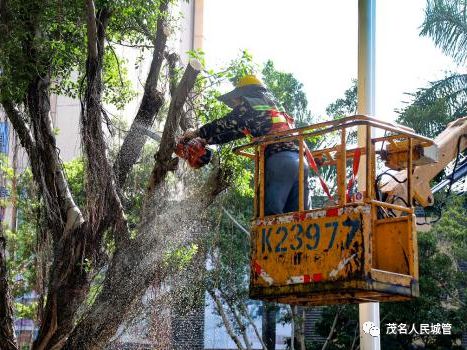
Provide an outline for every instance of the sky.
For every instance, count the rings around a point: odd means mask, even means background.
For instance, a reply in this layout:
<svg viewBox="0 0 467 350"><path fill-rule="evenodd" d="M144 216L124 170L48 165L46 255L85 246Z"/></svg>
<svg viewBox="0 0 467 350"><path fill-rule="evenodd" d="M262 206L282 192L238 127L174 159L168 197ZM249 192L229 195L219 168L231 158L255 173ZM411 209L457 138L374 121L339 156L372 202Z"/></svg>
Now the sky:
<svg viewBox="0 0 467 350"><path fill-rule="evenodd" d="M303 84L312 114L320 119L326 119L325 110L330 103L343 96L345 90L351 86L352 79L357 78L357 64L358 0L234 0L205 0L204 25L204 49L208 66L220 67L239 55L242 49L247 49L258 64L272 58L277 69L291 73ZM387 0L376 2L376 89L375 116L387 120L392 120L398 115L393 111L404 106L403 102L411 99L405 93L427 86L428 82L443 78L448 71L462 71L455 64L436 47L429 38L418 36L424 16L425 0Z"/></svg>

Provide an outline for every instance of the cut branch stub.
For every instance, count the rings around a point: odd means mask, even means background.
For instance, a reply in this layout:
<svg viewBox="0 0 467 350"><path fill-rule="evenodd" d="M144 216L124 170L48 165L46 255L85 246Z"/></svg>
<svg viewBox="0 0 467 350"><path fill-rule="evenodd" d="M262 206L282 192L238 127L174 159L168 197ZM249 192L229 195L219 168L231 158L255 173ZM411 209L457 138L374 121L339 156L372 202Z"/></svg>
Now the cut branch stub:
<svg viewBox="0 0 467 350"><path fill-rule="evenodd" d="M179 58L178 54L174 53L166 53L165 56L166 59L168 64L169 82L169 86L170 96L174 96L176 88L177 80L177 63L179 62Z"/></svg>

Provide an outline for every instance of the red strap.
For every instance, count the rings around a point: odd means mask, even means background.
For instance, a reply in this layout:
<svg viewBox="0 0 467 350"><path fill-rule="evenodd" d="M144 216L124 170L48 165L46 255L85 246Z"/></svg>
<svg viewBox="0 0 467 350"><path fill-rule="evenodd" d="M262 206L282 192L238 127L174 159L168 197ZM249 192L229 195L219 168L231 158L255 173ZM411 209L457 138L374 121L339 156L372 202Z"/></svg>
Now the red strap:
<svg viewBox="0 0 467 350"><path fill-rule="evenodd" d="M355 183L358 173L360 160L361 154L361 148L357 148L354 153L353 160L353 172L351 177L348 183L347 190L347 195L346 193L347 201L350 202L351 201L350 194L351 190Z"/></svg>
<svg viewBox="0 0 467 350"><path fill-rule="evenodd" d="M305 145L305 154L308 162L310 166L315 172L318 177L322 187L324 191L330 200L334 200L334 199L330 192L328 187L324 180L319 173L317 165L312 154L308 148L306 144Z"/></svg>
<svg viewBox="0 0 467 350"><path fill-rule="evenodd" d="M288 124L290 129L291 129L295 128L294 119L293 117L284 112L283 114L286 119L287 123Z"/></svg>

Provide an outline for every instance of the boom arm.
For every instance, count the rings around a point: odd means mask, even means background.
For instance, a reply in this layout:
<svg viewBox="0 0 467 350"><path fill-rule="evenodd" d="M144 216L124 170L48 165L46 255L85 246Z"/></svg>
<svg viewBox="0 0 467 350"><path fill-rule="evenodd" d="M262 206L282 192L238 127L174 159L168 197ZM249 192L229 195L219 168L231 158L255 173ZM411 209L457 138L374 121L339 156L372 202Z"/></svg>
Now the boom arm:
<svg viewBox="0 0 467 350"><path fill-rule="evenodd" d="M457 154L465 150L467 146L467 117L462 117L448 124L447 128L435 138L435 143L438 148L438 162L424 165L416 166L414 169L413 183L414 197L424 207L433 205L433 195L430 186L430 181L446 167L452 160L456 158ZM399 198L406 198L407 187L405 181L407 177L407 170L402 170L395 174L395 177L403 183L400 183L391 178L388 182L382 185L381 191L387 194L390 201Z"/></svg>

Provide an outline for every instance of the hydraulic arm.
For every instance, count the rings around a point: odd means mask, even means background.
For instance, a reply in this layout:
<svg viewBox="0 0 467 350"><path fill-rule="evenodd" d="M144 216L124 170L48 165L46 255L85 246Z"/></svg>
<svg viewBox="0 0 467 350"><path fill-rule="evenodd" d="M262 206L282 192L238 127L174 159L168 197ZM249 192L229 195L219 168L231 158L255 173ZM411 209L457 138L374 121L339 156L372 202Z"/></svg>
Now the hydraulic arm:
<svg viewBox="0 0 467 350"><path fill-rule="evenodd" d="M444 131L435 138L435 143L437 147L438 158L437 162L423 165L415 166L413 173L413 185L414 199L421 205L425 207L433 205L434 201L432 191L430 187L430 181L444 169L458 154L466 149L467 145L467 117L462 117L450 123ZM397 203L400 198L407 198L407 186L405 182L407 178L407 169L403 169L394 175L397 180L391 178L381 187L381 191L388 195L386 202Z"/></svg>

